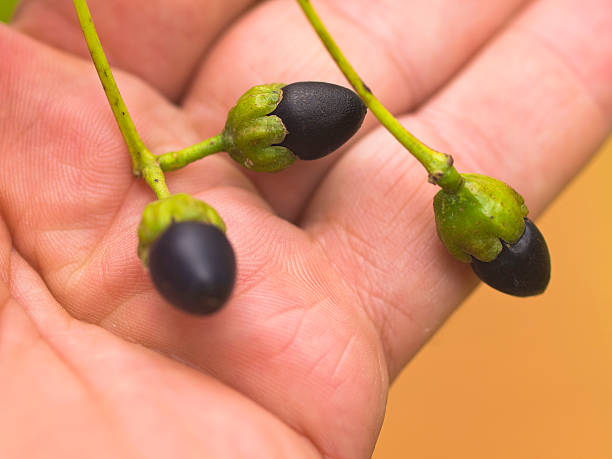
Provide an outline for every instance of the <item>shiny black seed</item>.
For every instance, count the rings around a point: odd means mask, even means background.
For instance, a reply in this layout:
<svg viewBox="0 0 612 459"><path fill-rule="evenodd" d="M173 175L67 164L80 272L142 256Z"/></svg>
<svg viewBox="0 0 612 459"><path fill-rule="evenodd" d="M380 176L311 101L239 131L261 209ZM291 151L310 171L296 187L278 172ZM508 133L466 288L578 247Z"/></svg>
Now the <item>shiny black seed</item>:
<svg viewBox="0 0 612 459"><path fill-rule="evenodd" d="M474 258L471 264L473 270L479 278L492 287L508 294L522 297L540 294L545 290L549 282L551 268L549 252L544 238L534 223L525 217L525 231L519 240L513 244L502 243L503 247L496 259L490 262L483 262Z"/></svg>
<svg viewBox="0 0 612 459"><path fill-rule="evenodd" d="M193 221L172 223L152 245L149 254L149 269L152 280L159 293L169 302L178 308L193 314L203 315L213 313L223 306L230 296L234 285L236 274L236 264L233 250L225 234L215 226Z"/></svg>
<svg viewBox="0 0 612 459"><path fill-rule="evenodd" d="M367 109L356 93L345 87L323 82L298 82L282 87L282 100L271 114L280 117L288 133L280 145L286 147L302 160L312 160L320 158L334 151L351 138L360 127L364 119Z"/></svg>

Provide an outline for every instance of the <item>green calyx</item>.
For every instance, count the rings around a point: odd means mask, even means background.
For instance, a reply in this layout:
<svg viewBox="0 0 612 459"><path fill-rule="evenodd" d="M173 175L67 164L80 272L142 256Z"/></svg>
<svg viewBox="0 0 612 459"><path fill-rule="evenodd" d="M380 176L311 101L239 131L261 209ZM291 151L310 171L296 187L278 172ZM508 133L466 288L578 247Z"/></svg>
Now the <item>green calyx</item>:
<svg viewBox="0 0 612 459"><path fill-rule="evenodd" d="M292 164L297 157L288 149L277 145L283 141L287 133L286 129L280 118L274 115L270 116L282 99L282 88L284 84L273 84L254 86L242 95L236 104L230 111L222 134L227 151L234 160L246 168L261 172L273 172L282 170Z"/></svg>
<svg viewBox="0 0 612 459"><path fill-rule="evenodd" d="M511 244L516 242L525 231L524 217L529 213L522 197L508 185L490 177L478 174L460 174L464 180L459 189L452 193L444 190L439 191L434 198L434 208L437 231L440 238L452 255L464 262L471 262L473 257L485 262L489 262L495 259L502 249L502 241Z"/></svg>
<svg viewBox="0 0 612 459"><path fill-rule="evenodd" d="M139 244L138 247L138 255L147 267L148 261L149 250L154 241L174 222L189 221L198 221L204 223L213 225L225 232L225 224L214 208L202 201L198 200L187 194L183 193L178 193L166 198L152 202L145 207L138 229Z"/></svg>

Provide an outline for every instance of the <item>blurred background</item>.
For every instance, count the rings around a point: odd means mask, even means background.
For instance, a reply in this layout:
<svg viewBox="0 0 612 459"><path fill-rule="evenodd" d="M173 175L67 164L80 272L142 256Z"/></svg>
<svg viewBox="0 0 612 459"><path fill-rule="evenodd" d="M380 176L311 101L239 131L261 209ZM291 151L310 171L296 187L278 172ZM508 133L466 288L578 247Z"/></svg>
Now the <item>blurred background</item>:
<svg viewBox="0 0 612 459"><path fill-rule="evenodd" d="M373 459L407 458L424 459L611 459L612 455L612 194L608 180L612 164L612 138L599 152L593 160L537 222L547 239L553 260L552 281L546 294L536 298L518 299L502 295L484 286L479 287L403 372L391 389L385 422ZM0 20L8 20L17 0L0 0Z"/></svg>

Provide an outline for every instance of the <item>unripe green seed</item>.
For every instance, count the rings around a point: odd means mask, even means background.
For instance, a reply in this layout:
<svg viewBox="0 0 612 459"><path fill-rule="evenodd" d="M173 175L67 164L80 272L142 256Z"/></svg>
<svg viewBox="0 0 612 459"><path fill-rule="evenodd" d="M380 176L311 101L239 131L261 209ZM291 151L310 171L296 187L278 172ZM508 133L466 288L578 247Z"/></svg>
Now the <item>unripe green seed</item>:
<svg viewBox="0 0 612 459"><path fill-rule="evenodd" d="M485 283L505 293L517 296L529 296L543 292L550 280L550 258L544 238L536 227L526 216L528 211L521 196L506 184L496 179L478 174L460 174L464 181L455 192L439 191L434 198L434 209L438 234L443 243L452 254L461 261L471 263L474 271Z"/></svg>
<svg viewBox="0 0 612 459"><path fill-rule="evenodd" d="M475 257L483 261L493 261L502 249L500 239L511 243L519 239L524 230L524 218L528 212L522 197L506 184L493 178L478 174L461 174L464 183L455 192L439 191L434 198L434 210L438 235L449 251L458 259L468 263Z"/></svg>
<svg viewBox="0 0 612 459"><path fill-rule="evenodd" d="M273 146L283 141L286 134L286 130L279 117L267 116L276 108L282 97L282 88L285 84L267 84L253 87L241 96L234 107L229 111L227 120L222 135L231 158L247 169L262 172L273 172L281 170L292 164L295 160L295 155L285 147Z"/></svg>

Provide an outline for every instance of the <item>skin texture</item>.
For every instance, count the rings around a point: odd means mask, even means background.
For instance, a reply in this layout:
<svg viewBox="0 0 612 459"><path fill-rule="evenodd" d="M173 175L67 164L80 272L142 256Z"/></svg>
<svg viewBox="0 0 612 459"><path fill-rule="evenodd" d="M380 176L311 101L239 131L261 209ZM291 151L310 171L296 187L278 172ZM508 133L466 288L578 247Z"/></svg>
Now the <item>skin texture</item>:
<svg viewBox="0 0 612 459"><path fill-rule="evenodd" d="M475 285L476 279L468 265L454 261L436 237L431 200L436 191L418 164L368 118L358 137L349 146L321 161L302 163L273 176L248 173L224 157L212 157L168 175L170 190L191 193L214 206L225 220L238 263L237 287L227 308L211 318L195 319L170 308L155 292L136 255L138 220L152 193L130 174L130 159L94 72L69 2L26 0L12 27L0 26L0 162L0 203L0 457L148 457L369 457L381 425L388 384ZM612 11L607 0L475 1L318 1L315 5L366 83L410 129L432 147L453 154L459 171L491 174L518 189L535 217L587 161L612 127ZM206 1L159 2L91 0L90 7L123 94L146 144L157 154L184 147L221 131L227 110L248 87L265 82L319 80L344 83L293 2Z"/></svg>

